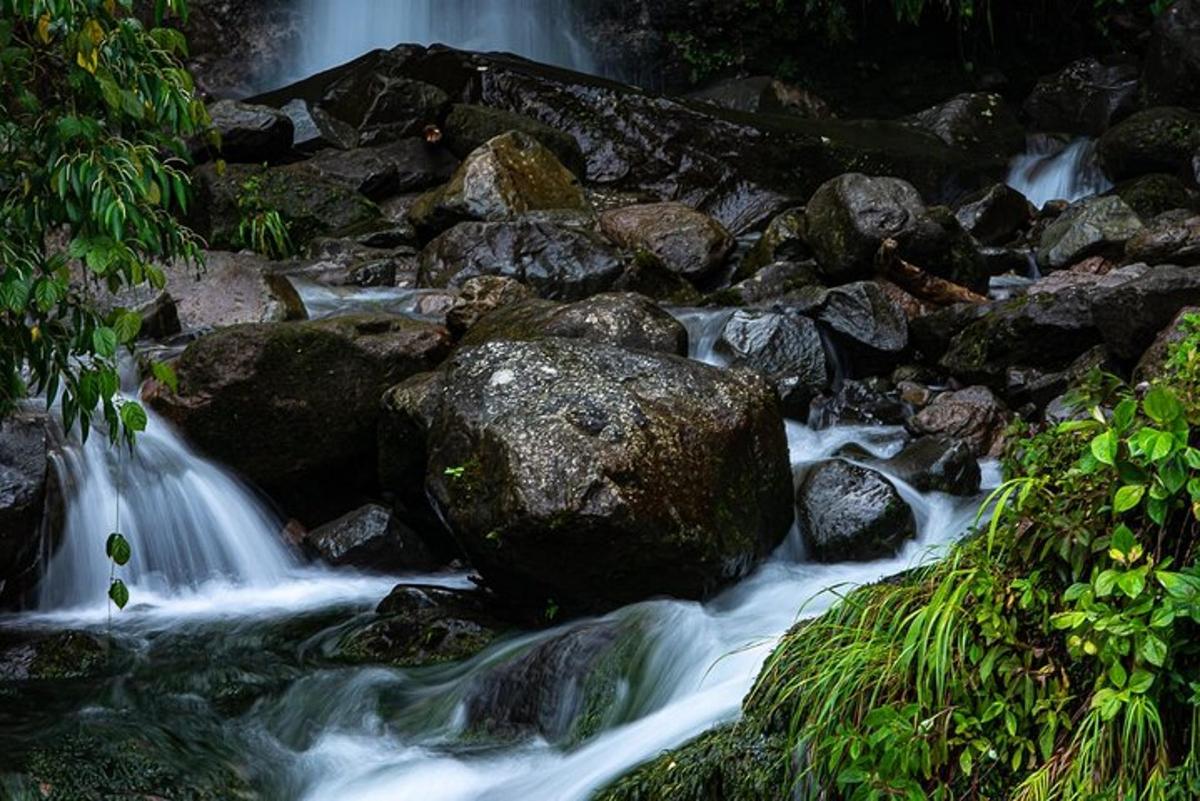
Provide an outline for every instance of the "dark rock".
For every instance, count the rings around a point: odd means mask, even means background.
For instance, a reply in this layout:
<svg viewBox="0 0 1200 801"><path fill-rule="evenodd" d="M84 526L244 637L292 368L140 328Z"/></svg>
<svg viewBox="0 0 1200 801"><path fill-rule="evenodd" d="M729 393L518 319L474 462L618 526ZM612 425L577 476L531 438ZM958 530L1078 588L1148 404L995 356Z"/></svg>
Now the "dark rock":
<svg viewBox="0 0 1200 801"><path fill-rule="evenodd" d="M356 663L383 663L401 667L416 667L461 661L479 653L510 625L497 616L495 599L480 591L467 591L420 585L399 585L381 602L376 611L379 618L345 634L339 644L337 656L344 661Z"/></svg>
<svg viewBox="0 0 1200 801"><path fill-rule="evenodd" d="M1195 0L1178 0L1169 5L1156 19L1146 56L1143 77L1146 96L1150 103L1167 105L1174 104L1200 109L1200 3Z"/></svg>
<svg viewBox="0 0 1200 801"><path fill-rule="evenodd" d="M422 134L427 126L437 124L444 116L450 105L450 98L440 87L402 75L406 51L403 47L391 52L377 51L367 55L376 62L364 68L355 68L355 61L327 85L317 105L324 112L358 131L358 145L375 145Z"/></svg>
<svg viewBox="0 0 1200 801"><path fill-rule="evenodd" d="M797 507L802 532L810 557L819 562L870 561L894 556L906 540L916 537L915 516L890 481L876 471L840 460L830 460L811 468L797 491Z"/></svg>
<svg viewBox="0 0 1200 801"><path fill-rule="evenodd" d="M765 381L746 371L725 371L673 356L630 351L575 340L549 339L537 342L498 342L458 352L439 373L440 388L415 393L411 384L384 401L403 425L431 421L426 478L429 495L472 563L492 587L505 596L540 609L551 599L563 608L604 608L660 594L698 598L741 576L784 538L791 521L791 473L778 401Z"/></svg>
<svg viewBox="0 0 1200 801"><path fill-rule="evenodd" d="M962 390L941 394L928 406L911 419L910 426L916 433L924 435L938 435L965 442L974 456L980 458L998 455L1001 449L1004 431L1009 423L1009 413L1003 403L986 387L974 386Z"/></svg>
<svg viewBox="0 0 1200 801"><path fill-rule="evenodd" d="M1138 108L1138 68L1130 64L1104 65L1092 57L1072 63L1060 71L1039 80L1022 108L1034 131L1066 133L1097 137L1104 133L1112 123L1126 117Z"/></svg>
<svg viewBox="0 0 1200 801"><path fill-rule="evenodd" d="M319 523L336 516L377 487L375 444L380 399L385 389L413 374L434 368L451 348L448 332L437 326L385 315L366 315L309 322L233 326L203 337L189 345L178 362L179 393L159 387L149 401L184 432L199 448L256 482L290 514L307 523Z"/></svg>
<svg viewBox="0 0 1200 801"><path fill-rule="evenodd" d="M310 532L304 538L305 546L329 565L354 567L383 572L394 572L431 570L440 566L440 562L434 557L421 539L395 519L391 510L376 504L369 504L345 515Z"/></svg>
<svg viewBox="0 0 1200 801"><path fill-rule="evenodd" d="M1184 307L1200 304L1200 268L1192 268L1164 265L1152 269L1136 279L1097 291L1092 300L1092 312L1097 326L1113 355L1119 358L1130 360L1139 358Z"/></svg>
<svg viewBox="0 0 1200 801"><path fill-rule="evenodd" d="M625 271L625 261L613 247L595 233L544 222L517 220L508 222L460 223L435 239L420 254L418 286L439 288L463 286L468 280L482 276L502 276L521 281L542 297L560 300L576 300L610 289Z"/></svg>
<svg viewBox="0 0 1200 801"><path fill-rule="evenodd" d="M1177 107L1156 107L1135 114L1109 130L1099 141L1099 154L1106 173L1114 181L1118 182L1150 173L1167 173L1195 181L1193 159L1200 148L1200 113Z"/></svg>
<svg viewBox="0 0 1200 801"><path fill-rule="evenodd" d="M308 161L308 165L323 177L342 184L377 202L399 194L421 191L442 184L452 176L459 162L447 150L427 144L422 138L409 138L377 147L361 148L346 151L333 149L322 151Z"/></svg>
<svg viewBox="0 0 1200 801"><path fill-rule="evenodd" d="M791 209L773 218L762 236L740 262L734 276L734 281L739 282L753 276L764 267L779 262L801 262L810 258L812 253L805 239L805 214L803 209Z"/></svg>
<svg viewBox="0 0 1200 801"><path fill-rule="evenodd" d="M929 208L918 216L912 229L897 239L899 257L931 274L968 288L980 294L987 292L989 273L977 241L965 231L955 215L946 207L938 206Z"/></svg>
<svg viewBox="0 0 1200 801"><path fill-rule="evenodd" d="M19 602L23 593L31 588L40 574L43 556L48 552L56 534L46 518L47 502L57 496L57 481L49 459L50 438L48 418L44 414L15 413L0 421L0 609Z"/></svg>
<svg viewBox="0 0 1200 801"><path fill-rule="evenodd" d="M658 302L678 306L696 306L702 302L702 295L699 289L683 276L667 268L659 258L645 251L638 251L631 256L623 273L613 285L614 290L639 294L650 298Z"/></svg>
<svg viewBox="0 0 1200 801"><path fill-rule="evenodd" d="M358 131L348 124L335 119L319 107L311 105L305 100L297 98L283 105L280 110L291 119L294 129L294 148L301 153L310 153L326 148L349 150L358 146L359 140Z"/></svg>
<svg viewBox="0 0 1200 801"><path fill-rule="evenodd" d="M1039 263L1045 268L1062 269L1090 256L1120 253L1128 240L1143 229L1143 223L1136 213L1118 196L1112 195L1085 199L1071 205L1069 209L1048 225L1042 234L1037 253Z"/></svg>
<svg viewBox="0 0 1200 801"><path fill-rule="evenodd" d="M1025 133L1012 110L1000 95L989 93L964 93L910 117L913 124L932 133L948 145L970 154L973 159L1000 167L1004 167L1012 156L1022 152L1025 146Z"/></svg>
<svg viewBox="0 0 1200 801"><path fill-rule="evenodd" d="M1173 175L1157 173L1143 176L1129 180L1117 185L1113 191L1133 209L1144 221L1148 221L1166 212L1179 209L1200 210L1200 204L1195 193L1179 178Z"/></svg>
<svg viewBox="0 0 1200 801"><path fill-rule="evenodd" d="M813 321L800 315L776 312L746 310L735 312L726 324L716 345L718 351L730 357L733 365L750 368L760 373L774 385L782 401L784 413L789 417L806 419L811 401L827 389L830 381L830 370L819 330Z"/></svg>
<svg viewBox="0 0 1200 801"><path fill-rule="evenodd" d="M688 354L688 338L686 329L668 313L646 298L630 293L606 293L566 305L544 300L530 299L507 305L485 316L464 335L459 344L460 349L497 341L533 341L548 338L581 339L633 350L655 351L683 356Z"/></svg>
<svg viewBox="0 0 1200 801"><path fill-rule="evenodd" d="M732 251L735 243L729 232L714 219L678 203L662 203L614 209L600 215L600 228L608 238L625 249L646 251L656 256L667 269L691 280L703 279L721 266Z"/></svg>
<svg viewBox="0 0 1200 801"><path fill-rule="evenodd" d="M770 114L789 114L808 119L827 119L834 117L827 104L814 94L802 88L790 85L770 76L756 76L721 81L716 84L688 95L689 99L735 111Z"/></svg>
<svg viewBox="0 0 1200 801"><path fill-rule="evenodd" d="M979 465L970 447L966 442L942 436L924 436L906 445L902 451L889 459L873 461L871 465L922 492L940 492L962 496L971 496L979 491L981 483L981 473Z"/></svg>
<svg viewBox="0 0 1200 801"><path fill-rule="evenodd" d="M849 367L855 373L872 372L878 364L895 360L908 346L908 325L904 312L875 281L863 281L834 288L828 292L818 319L831 329L836 339L850 354Z"/></svg>
<svg viewBox="0 0 1200 801"><path fill-rule="evenodd" d="M1030 367L1015 366L1008 369L1005 381L1004 396L1010 407L1019 409L1031 407L1040 411L1056 398L1079 384L1096 368L1114 373L1118 368L1110 359L1107 349L1102 345L1097 345L1084 353L1063 370L1053 371Z"/></svg>
<svg viewBox="0 0 1200 801"><path fill-rule="evenodd" d="M810 260L805 262L778 262L766 265L752 275L719 294L719 299L724 299L727 305L755 305L771 300L782 300L792 293L822 286L816 263Z"/></svg>
<svg viewBox="0 0 1200 801"><path fill-rule="evenodd" d="M432 236L460 222L509 220L528 212L546 210L586 210L590 208L576 177L545 147L533 138L518 132L510 132L490 140L468 155L447 184L426 194L415 202L408 215L422 235Z"/></svg>
<svg viewBox="0 0 1200 801"><path fill-rule="evenodd" d="M941 359L949 349L955 338L971 323L990 313L991 305L963 304L950 306L909 321L909 336L914 347L924 358L926 362L935 363Z"/></svg>
<svg viewBox="0 0 1200 801"><path fill-rule="evenodd" d="M273 108L230 100L222 100L210 105L208 109L214 130L220 135L220 148L203 145L193 150L202 158L220 158L232 163L251 163L276 162L288 158L293 144L294 125L287 114Z"/></svg>
<svg viewBox="0 0 1200 801"><path fill-rule="evenodd" d="M986 245L1001 245L1011 242L1022 230L1027 229L1032 222L1036 211L1025 197L1018 191L1004 184L996 184L983 192L968 199L956 208L955 215L962 229Z"/></svg>
<svg viewBox="0 0 1200 801"><path fill-rule="evenodd" d="M211 248L239 250L243 245L239 229L244 216L239 200L252 199L258 207L279 212L294 244L302 245L317 237L353 234L376 225L380 219L379 209L362 195L338 181L330 180L308 164L302 163L266 168L250 165L228 165L220 172L215 165L203 165L193 175L195 194L192 221L196 231L205 237Z"/></svg>
<svg viewBox="0 0 1200 801"><path fill-rule="evenodd" d="M490 140L510 131L518 131L536 140L555 154L565 167L577 176L585 175L587 166L580 146L573 136L555 129L530 117L495 108L479 105L455 104L443 124L444 144L460 158L465 158L472 152Z"/></svg>
<svg viewBox="0 0 1200 801"><path fill-rule="evenodd" d="M90 677L100 674L107 665L110 649L104 640L91 633L79 631L68 631L49 633L31 631L11 633L0 638L0 682L52 682Z"/></svg>
<svg viewBox="0 0 1200 801"><path fill-rule="evenodd" d="M835 393L817 399L812 405L809 424L813 429L822 430L841 425L898 425L903 423L910 411L893 389L876 380L847 380L842 382Z"/></svg>
<svg viewBox="0 0 1200 801"><path fill-rule="evenodd" d="M1168 215L1164 218L1152 221L1148 227L1126 242L1125 253L1127 260L1151 265L1170 264L1185 266L1200 264L1200 216L1179 216Z"/></svg>
<svg viewBox="0 0 1200 801"><path fill-rule="evenodd" d="M536 297L530 288L516 280L508 277L487 275L469 279L464 282L456 299L446 315L447 325L456 336L460 336L472 327L483 317L497 309L515 304Z"/></svg>
<svg viewBox="0 0 1200 801"><path fill-rule="evenodd" d="M837 284L871 276L874 269L876 255L882 242L887 238L899 239L915 230L918 219L925 209L921 196L911 184L895 178L873 178L852 172L823 184L812 197L806 209L806 225L807 239L824 274Z"/></svg>

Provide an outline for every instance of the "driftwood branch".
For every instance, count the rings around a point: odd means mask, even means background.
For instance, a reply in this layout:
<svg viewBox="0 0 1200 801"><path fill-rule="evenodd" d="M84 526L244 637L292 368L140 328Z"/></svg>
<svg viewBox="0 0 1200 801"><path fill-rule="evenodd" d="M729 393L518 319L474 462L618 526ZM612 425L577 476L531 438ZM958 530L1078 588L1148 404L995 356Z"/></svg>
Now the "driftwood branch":
<svg viewBox="0 0 1200 801"><path fill-rule="evenodd" d="M881 276L891 281L918 299L940 306L946 306L960 303L983 304L989 302L986 297L958 284L931 274L920 268L901 259L897 253L898 244L894 239L888 238L882 243L876 256L876 267Z"/></svg>

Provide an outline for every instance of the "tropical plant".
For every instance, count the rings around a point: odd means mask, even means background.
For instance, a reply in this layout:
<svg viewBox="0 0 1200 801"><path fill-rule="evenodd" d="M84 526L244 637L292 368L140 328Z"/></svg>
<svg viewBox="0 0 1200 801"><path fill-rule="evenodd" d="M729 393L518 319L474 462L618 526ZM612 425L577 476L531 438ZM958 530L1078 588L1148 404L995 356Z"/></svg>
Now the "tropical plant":
<svg viewBox="0 0 1200 801"><path fill-rule="evenodd" d="M289 233L289 227L278 210L267 205L261 196L262 176L253 175L246 179L241 185L237 201L240 216L236 246L246 248L274 260L284 259L294 255L295 249Z"/></svg>

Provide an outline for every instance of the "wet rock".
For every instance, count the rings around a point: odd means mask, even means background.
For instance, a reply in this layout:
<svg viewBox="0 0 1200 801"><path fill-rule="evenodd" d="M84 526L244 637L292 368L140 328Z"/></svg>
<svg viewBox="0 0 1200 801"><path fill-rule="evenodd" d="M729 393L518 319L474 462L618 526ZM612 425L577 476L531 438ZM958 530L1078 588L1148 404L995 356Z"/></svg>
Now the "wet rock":
<svg viewBox="0 0 1200 801"><path fill-rule="evenodd" d="M1128 261L1145 263L1150 265L1169 264L1188 266L1200 264L1200 216L1167 215L1163 218L1155 220L1145 229L1126 242L1125 255Z"/></svg>
<svg viewBox="0 0 1200 801"><path fill-rule="evenodd" d="M1008 369L1005 380L1004 398L1012 408L1041 410L1057 397L1079 384L1096 368L1112 373L1119 369L1110 357L1104 345L1097 345L1084 353L1064 369L1055 371L1029 367L1015 366Z"/></svg>
<svg viewBox="0 0 1200 801"><path fill-rule="evenodd" d="M1156 107L1137 113L1110 129L1099 141L1099 154L1106 173L1114 181L1120 181L1152 173L1167 173L1195 181L1193 159L1200 147L1200 113L1177 107Z"/></svg>
<svg viewBox="0 0 1200 801"><path fill-rule="evenodd" d="M909 322L910 339L914 347L924 358L926 362L935 363L948 351L953 341L968 325L990 313L992 307L988 305L964 304L957 304L929 313Z"/></svg>
<svg viewBox="0 0 1200 801"><path fill-rule="evenodd" d="M444 117L451 100L440 87L402 75L405 48L390 52L379 51L371 55L377 60L375 64L369 59L354 61L327 86L317 104L320 109L358 132L357 145L375 145L422 134L427 125L436 124Z"/></svg>
<svg viewBox="0 0 1200 801"><path fill-rule="evenodd" d="M300 319L306 316L303 304L296 291L275 263L255 254L211 251L206 253L203 274L187 266L179 265L168 271L168 290L174 301L179 321L185 330L192 330L223 327L243 323L279 322Z"/></svg>
<svg viewBox="0 0 1200 801"><path fill-rule="evenodd" d="M637 652L638 627L603 621L581 625L537 645L519 656L492 669L474 681L465 700L466 725L473 732L504 739L538 736L551 743L562 744L578 743L620 720L621 712L620 686L630 678L630 660Z"/></svg>
<svg viewBox="0 0 1200 801"><path fill-rule="evenodd" d="M833 332L836 340L850 352L850 367L857 373L871 373L878 364L894 359L908 347L908 328L906 314L875 281L863 281L834 288L827 293L818 319Z"/></svg>
<svg viewBox="0 0 1200 801"><path fill-rule="evenodd" d="M1195 0L1178 0L1169 5L1156 19L1146 56L1143 79L1147 100L1157 104L1177 104L1200 109L1200 3Z"/></svg>
<svg viewBox="0 0 1200 801"><path fill-rule="evenodd" d="M1141 276L1116 286L1107 287L1095 293L1092 302L1092 312L1097 326L1113 355L1119 358L1130 360L1139 358L1163 329L1169 325L1179 311L1187 306L1200 305L1200 268L1163 265L1151 269Z"/></svg>
<svg viewBox="0 0 1200 801"><path fill-rule="evenodd" d="M379 201L401 194L426 190L450 179L459 162L445 149L430 145L420 138L408 138L390 144L346 150L329 149L317 154L306 163L324 178L340 183L372 200Z"/></svg>
<svg viewBox="0 0 1200 801"><path fill-rule="evenodd" d="M979 243L965 231L955 216L946 206L929 207L917 217L913 228L898 239L898 256L931 274L968 288L980 294L987 292L989 275L988 267L982 256Z"/></svg>
<svg viewBox="0 0 1200 801"><path fill-rule="evenodd" d="M1074 204L1047 227L1042 234L1037 253L1038 261L1044 268L1062 269L1092 255L1102 255L1121 252L1126 242L1145 227L1137 214L1118 196L1110 196L1086 198Z"/></svg>
<svg viewBox="0 0 1200 801"><path fill-rule="evenodd" d="M510 304L485 316L464 335L459 344L461 349L496 341L531 341L554 337L585 340L633 350L655 351L683 356L688 354L688 338L686 329L668 313L648 299L632 293L606 293L569 304L533 299Z"/></svg>
<svg viewBox="0 0 1200 801"><path fill-rule="evenodd" d="M755 77L724 80L714 85L687 95L689 99L736 111L771 114L789 114L808 119L830 119L833 115L827 104L814 94L800 87L790 85L770 76L753 76Z"/></svg>
<svg viewBox="0 0 1200 801"><path fill-rule="evenodd" d="M1032 295L993 305L982 317L966 326L952 340L949 348L938 364L951 375L970 382L983 383L999 388L1008 367L1018 365L1060 369L1095 344L1100 339L1100 332L1093 318L1091 298L1084 288L1070 288L1060 292Z"/></svg>
<svg viewBox="0 0 1200 801"><path fill-rule="evenodd" d="M410 218L422 235L431 236L463 221L488 221L509 220L527 212L546 210L586 210L590 208L577 179L549 150L535 139L523 133L510 132L490 140L467 156L447 184L426 194L416 201L409 213Z"/></svg>
<svg viewBox="0 0 1200 801"><path fill-rule="evenodd" d="M1068 133L1096 137L1104 133L1112 123L1134 112L1138 107L1138 68L1129 64L1104 65L1092 57L1071 63L1061 71L1040 79L1025 102L1023 110L1034 131Z"/></svg>
<svg viewBox="0 0 1200 801"><path fill-rule="evenodd" d="M460 158L465 158L472 152L490 140L511 131L518 131L536 140L551 151L577 177L586 173L586 163L581 149L574 137L524 115L480 105L455 104L451 109L442 128L445 145Z"/></svg>
<svg viewBox="0 0 1200 801"><path fill-rule="evenodd" d="M915 516L890 481L876 471L840 460L830 460L810 469L797 491L797 507L801 529L810 558L820 562L869 561L894 556L906 540L916 537Z"/></svg>
<svg viewBox="0 0 1200 801"><path fill-rule="evenodd" d="M563 608L605 608L660 594L698 598L741 576L783 539L791 521L791 473L778 401L767 383L749 372L719 370L678 357L631 351L574 340L549 339L536 342L498 342L458 352L442 369L432 392L414 393L411 385L384 401L403 425L429 423L426 483L431 498L472 563L499 594L540 610L550 598Z"/></svg>
<svg viewBox="0 0 1200 801"><path fill-rule="evenodd" d="M950 146L962 150L981 162L990 162L1000 166L1005 165L1012 156L1023 151L1025 146L1025 133L1013 112L1001 95L980 92L960 94L940 104L914 115L910 119L913 124L930 132Z"/></svg>
<svg viewBox="0 0 1200 801"><path fill-rule="evenodd" d="M1153 381L1164 378L1168 375L1168 363L1172 348L1197 329L1190 322L1190 318L1200 319L1200 306L1189 306L1181 309L1171 322L1156 338L1139 360L1133 371L1133 382Z"/></svg>
<svg viewBox="0 0 1200 801"><path fill-rule="evenodd" d="M927 407L915 415L910 421L910 428L920 435L938 435L965 442L974 456L980 458L998 455L1002 446L1003 434L1009 422L1008 409L987 387L975 386L940 395Z"/></svg>
<svg viewBox="0 0 1200 801"><path fill-rule="evenodd" d="M358 146L359 139L357 130L347 124L335 119L319 107L312 105L305 100L297 98L283 105L280 110L291 119L294 129L294 149L302 153L312 153L327 148L349 150Z"/></svg>
<svg viewBox="0 0 1200 801"><path fill-rule="evenodd" d="M727 305L746 306L759 304L771 300L783 300L794 292L821 287L821 281L816 263L810 260L803 262L777 262L769 264L758 270L750 277L715 295L714 299Z"/></svg>
<svg viewBox="0 0 1200 801"><path fill-rule="evenodd" d="M703 297L699 289L683 276L667 268L659 258L645 251L640 251L630 255L625 270L613 285L614 290L639 294L661 303L678 306L695 306L701 303Z"/></svg>
<svg viewBox="0 0 1200 801"><path fill-rule="evenodd" d="M430 242L420 255L418 286L439 288L463 286L468 280L482 276L502 276L521 281L542 297L559 300L576 300L610 289L625 271L625 262L619 252L595 233L576 228L528 220L460 223Z"/></svg>
<svg viewBox="0 0 1200 801"><path fill-rule="evenodd" d="M159 386L148 400L202 450L255 482L295 517L308 524L324 522L361 503L359 499L377 486L375 444L380 399L385 389L411 375L434 368L450 349L450 337L441 327L389 315L362 315L311 322L241 325L222 329L190 344L177 363L178 394Z"/></svg>
<svg viewBox="0 0 1200 801"><path fill-rule="evenodd" d="M750 368L765 376L776 388L782 401L784 413L791 418L805 419L813 399L829 387L830 369L817 325L811 320L800 315L777 312L745 310L735 312L726 324L716 345L718 351L730 357L733 365Z"/></svg>
<svg viewBox="0 0 1200 801"><path fill-rule="evenodd" d="M366 246L353 239L321 239L313 242L308 249L308 258L298 266L283 268L289 278L298 276L324 285L337 287L348 286L362 287L385 286L395 286L401 277L415 271L416 251L408 247L382 248Z"/></svg>
<svg viewBox="0 0 1200 801"><path fill-rule="evenodd" d="M803 209L798 208L786 211L772 219L765 232L738 264L733 281L738 282L749 278L766 266L780 262L802 262L810 258L812 253L805 239L805 218Z"/></svg>
<svg viewBox="0 0 1200 801"><path fill-rule="evenodd" d="M1158 173L1138 177L1120 184L1113 190L1146 222L1162 214L1174 210L1183 209L1200 210L1200 205L1195 192L1188 188L1182 180L1176 176Z"/></svg>
<svg viewBox="0 0 1200 801"><path fill-rule="evenodd" d="M1036 212L1027 199L1018 191L1004 184L997 184L957 206L955 214L961 228L985 245L1001 245L1012 241L1020 231L1028 228L1032 222Z"/></svg>
<svg viewBox="0 0 1200 801"><path fill-rule="evenodd" d="M48 417L43 414L20 412L0 420L0 609L20 601L21 594L32 586L40 573L43 557L55 539L54 527L46 519L47 501L57 496L57 481L49 461L50 436Z"/></svg>
<svg viewBox="0 0 1200 801"><path fill-rule="evenodd" d="M67 631L51 633L30 631L0 634L0 682L45 682L84 678L100 674L108 664L109 647L102 639L90 633L78 631Z"/></svg>
<svg viewBox="0 0 1200 801"><path fill-rule="evenodd" d="M816 399L812 405L809 421L811 428L822 430L839 425L898 425L904 422L909 413L909 409L896 392L883 380L844 380L835 393Z"/></svg>
<svg viewBox="0 0 1200 801"><path fill-rule="evenodd" d="M353 567L382 572L422 571L435 569L441 564L417 535L394 518L392 511L377 504L368 504L310 532L304 538L305 547L327 564L339 567Z"/></svg>
<svg viewBox="0 0 1200 801"><path fill-rule="evenodd" d="M231 100L221 100L208 106L213 128L221 135L219 148L203 145L193 149L202 158L220 158L231 163L252 163L275 162L285 159L292 149L294 128L292 121L287 114L273 108Z"/></svg>
<svg viewBox="0 0 1200 801"><path fill-rule="evenodd" d="M842 283L870 276L874 269L876 255L884 239L898 239L913 231L925 207L920 195L910 183L894 178L873 178L852 172L823 184L812 197L806 209L806 223L807 239L825 276L835 282Z"/></svg>
<svg viewBox="0 0 1200 801"><path fill-rule="evenodd" d="M416 667L461 661L477 654L511 625L497 616L495 599L483 592L450 589L432 586L402 584L397 586L380 604L375 612L379 618L346 634L339 644L337 655L341 660L356 663L383 663L401 667Z"/></svg>
<svg viewBox="0 0 1200 801"><path fill-rule="evenodd" d="M268 168L251 165L227 165L222 172L213 165L204 165L192 174L195 196L191 222L212 248L238 250L244 245L239 229L244 216L238 201L250 199L261 208L277 211L286 225L293 244L300 246L317 237L348 235L370 228L380 221L380 209L355 190L323 176L307 163L300 163Z"/></svg>
<svg viewBox="0 0 1200 801"><path fill-rule="evenodd" d="M904 482L921 492L940 492L962 496L971 496L979 491L981 483L981 471L972 449L966 442L942 436L923 436L906 445L902 451L890 459L877 461L871 465Z"/></svg>
<svg viewBox="0 0 1200 801"><path fill-rule="evenodd" d="M723 264L736 244L729 232L719 223L706 215L678 203L661 203L627 207L606 212L600 216L600 228L606 236L618 245L629 250L644 250L656 256L667 269L693 281L703 279Z"/></svg>
<svg viewBox="0 0 1200 801"><path fill-rule="evenodd" d="M469 279L463 282L461 289L446 315L447 325L456 336L461 336L481 319L497 309L530 299L535 296L530 288L514 279L501 276L488 275Z"/></svg>

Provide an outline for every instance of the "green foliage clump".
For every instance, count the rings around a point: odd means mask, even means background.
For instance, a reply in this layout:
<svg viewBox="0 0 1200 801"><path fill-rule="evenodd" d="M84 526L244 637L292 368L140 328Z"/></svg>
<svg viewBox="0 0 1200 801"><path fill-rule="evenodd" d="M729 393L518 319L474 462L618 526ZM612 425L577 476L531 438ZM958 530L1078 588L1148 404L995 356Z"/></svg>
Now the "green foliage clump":
<svg viewBox="0 0 1200 801"><path fill-rule="evenodd" d="M936 565L849 594L833 611L792 631L773 654L747 703L748 719L782 722L788 732L789 754L800 766L779 796L860 800L911 799L1162 801L1200 797L1200 567L1197 556L1200 509L1200 320L1189 319L1162 381L1135 390L1110 380L1094 380L1081 391L1091 402L1089 415L1012 438L1005 464L1012 478L990 498L991 523Z"/></svg>
<svg viewBox="0 0 1200 801"><path fill-rule="evenodd" d="M103 315L96 311L95 292L145 284L161 288L166 277L155 264L175 259L198 262L200 240L178 221L189 201L188 154L182 138L202 133L208 126L207 114L181 61L187 46L180 32L166 27L148 27L134 14L134 0L0 0L0 417L13 409L31 390L59 400L67 428L78 422L85 437L98 408L112 437L131 436L145 426L145 415L136 402L120 399L116 360L118 348L132 344L142 327L139 315L121 307ZM185 0L156 0L155 26L169 13L186 15Z"/></svg>
<svg viewBox="0 0 1200 801"><path fill-rule="evenodd" d="M274 260L284 259L294 255L296 251L291 239L288 226L277 209L271 208L262 198L262 176L252 175L242 183L237 201L240 218L235 245L246 248Z"/></svg>

